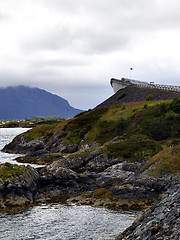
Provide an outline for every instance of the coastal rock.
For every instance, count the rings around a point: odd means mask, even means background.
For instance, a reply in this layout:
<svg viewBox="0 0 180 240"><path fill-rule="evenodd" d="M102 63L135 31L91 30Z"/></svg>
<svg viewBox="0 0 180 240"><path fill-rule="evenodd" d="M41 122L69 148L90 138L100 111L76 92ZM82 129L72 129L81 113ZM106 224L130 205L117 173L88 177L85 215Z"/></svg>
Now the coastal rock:
<svg viewBox="0 0 180 240"><path fill-rule="evenodd" d="M1 181L0 188L0 208L2 209L10 207L22 206L27 205L31 203L32 205L33 201L33 197L37 189L37 184L39 179L39 175L36 169L33 168L29 166L24 166L12 165L8 163L5 164L0 166L10 167L9 168L13 166L13 167L19 169L17 170L21 172L21 174L16 175L12 175L10 172L6 177L5 179L1 178L0 183Z"/></svg>
<svg viewBox="0 0 180 240"><path fill-rule="evenodd" d="M97 150L91 151L87 150L72 154L68 156L65 156L61 161L62 166L68 167L69 168L80 173L87 172L85 171L92 172L96 172L96 173L104 171L107 168L121 161L122 160L116 159L108 158L107 154L102 153L100 150L96 149Z"/></svg>
<svg viewBox="0 0 180 240"><path fill-rule="evenodd" d="M13 153L21 153L23 154L37 151L43 149L45 145L44 139L42 138L37 138L31 141L22 134L17 136L16 136L10 144L6 145L5 146L3 149L4 152Z"/></svg>
<svg viewBox="0 0 180 240"><path fill-rule="evenodd" d="M162 240L166 239L167 240L180 240L180 203L179 199L180 193L180 184L176 181L161 197L161 199L156 201L152 206L150 210L146 211L141 217L132 224L132 226L127 229L120 235L115 240L127 240L125 239L134 240L140 239L147 240L152 240L157 239Z"/></svg>

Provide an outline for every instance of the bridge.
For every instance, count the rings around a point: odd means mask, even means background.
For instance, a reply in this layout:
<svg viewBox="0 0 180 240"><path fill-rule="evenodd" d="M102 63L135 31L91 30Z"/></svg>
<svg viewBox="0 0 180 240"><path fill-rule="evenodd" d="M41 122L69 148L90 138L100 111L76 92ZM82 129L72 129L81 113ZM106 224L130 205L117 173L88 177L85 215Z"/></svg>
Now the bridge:
<svg viewBox="0 0 180 240"><path fill-rule="evenodd" d="M147 82L134 80L126 78L121 78L121 80L113 78L110 81L112 87L115 93L119 90L124 88L130 85L134 85L140 87L144 87L158 89L166 90L171 91L180 92L180 86L166 85L158 84L154 84L154 82L150 82L150 83Z"/></svg>

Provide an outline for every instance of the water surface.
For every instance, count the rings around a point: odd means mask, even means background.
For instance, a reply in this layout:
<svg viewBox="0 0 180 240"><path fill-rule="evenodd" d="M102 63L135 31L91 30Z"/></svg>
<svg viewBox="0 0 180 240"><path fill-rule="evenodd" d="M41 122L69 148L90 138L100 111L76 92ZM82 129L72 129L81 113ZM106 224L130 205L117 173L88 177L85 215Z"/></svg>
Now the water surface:
<svg viewBox="0 0 180 240"><path fill-rule="evenodd" d="M51 205L37 206L22 213L14 215L6 215L0 217L0 240L27 240L31 239L38 240L36 239L45 240L88 240L92 239L93 240L114 239L117 235L128 227L132 224L136 217L136 213L124 213L124 212L108 210L103 208L94 208L90 206L68 206L57 204L49 204Z"/></svg>

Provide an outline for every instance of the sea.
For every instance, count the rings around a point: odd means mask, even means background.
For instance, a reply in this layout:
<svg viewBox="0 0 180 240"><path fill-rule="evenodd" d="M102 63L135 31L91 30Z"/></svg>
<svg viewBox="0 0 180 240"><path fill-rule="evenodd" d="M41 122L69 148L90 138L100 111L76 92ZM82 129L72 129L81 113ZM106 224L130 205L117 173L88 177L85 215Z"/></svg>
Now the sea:
<svg viewBox="0 0 180 240"><path fill-rule="evenodd" d="M105 208L97 208L85 205L81 206L58 203L52 203L32 207L22 212L14 214L8 214L0 215L0 240L72 240L112 240L119 234L132 224L137 217L138 213L136 212L129 212L109 210ZM0 150L7 144L12 141L15 136L28 130L28 128L0 128ZM11 154L0 152L0 164L2 163L9 162L15 164L20 164L15 161L15 157L22 156L19 154ZM37 164L32 166L37 167Z"/></svg>

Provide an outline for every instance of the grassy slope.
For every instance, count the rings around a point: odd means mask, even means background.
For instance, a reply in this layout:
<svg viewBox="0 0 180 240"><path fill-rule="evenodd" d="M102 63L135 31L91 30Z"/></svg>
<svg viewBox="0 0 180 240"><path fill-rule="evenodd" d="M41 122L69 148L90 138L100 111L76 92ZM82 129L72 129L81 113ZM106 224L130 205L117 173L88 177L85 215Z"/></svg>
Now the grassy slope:
<svg viewBox="0 0 180 240"><path fill-rule="evenodd" d="M180 135L180 99L175 100L155 101L151 101L130 103L118 104L110 106L110 107L79 114L73 119L50 125L42 125L32 129L24 134L31 140L42 136L47 142L50 140L54 133L59 134L59 142L63 142L66 144L78 144L83 141L89 144L96 142L100 146L104 146L102 151L106 152L111 157L121 158L128 161L141 161L149 159L161 151L163 156L169 156L166 161L155 157L148 163L150 167L154 162L158 162L156 165L160 172L166 164L172 160L169 147L175 146L175 148L179 149ZM179 163L180 159L178 153L177 154L173 161L177 163L169 164L169 171L164 171L176 173L179 172ZM176 170L173 169L176 164Z"/></svg>

